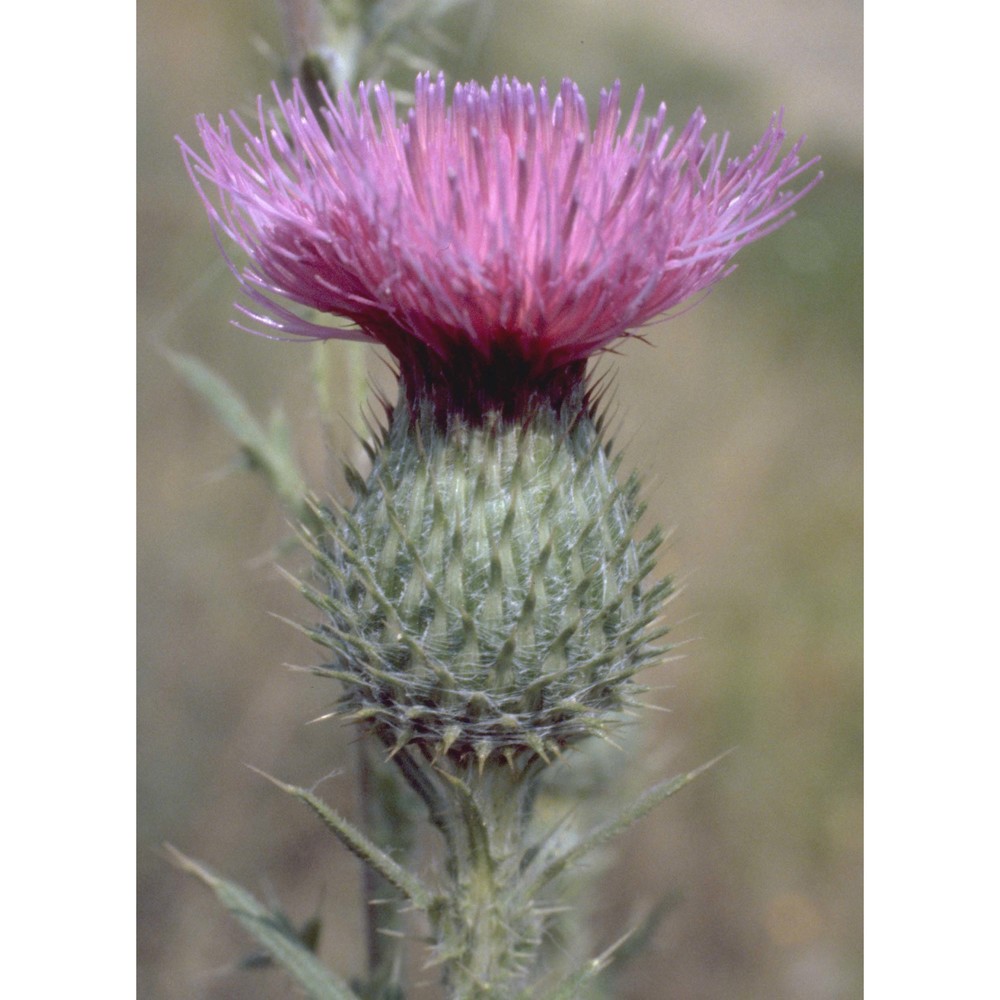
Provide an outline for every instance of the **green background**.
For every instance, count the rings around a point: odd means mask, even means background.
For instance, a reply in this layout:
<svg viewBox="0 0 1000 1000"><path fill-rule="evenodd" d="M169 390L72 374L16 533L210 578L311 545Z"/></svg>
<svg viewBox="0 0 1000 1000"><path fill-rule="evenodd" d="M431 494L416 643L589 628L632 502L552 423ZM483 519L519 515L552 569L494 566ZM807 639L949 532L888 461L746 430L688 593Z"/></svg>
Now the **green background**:
<svg viewBox="0 0 1000 1000"><path fill-rule="evenodd" d="M666 892L684 896L619 981L618 997L639 999L844 1000L861 995L861 9L856 0L605 4L586 0L494 3L475 47L469 15L453 16L446 24L460 45L439 58L453 76L516 75L525 82L573 76L593 107L600 89L620 77L626 102L644 84L649 112L666 99L671 123L680 126L700 103L714 131L732 131L732 153L744 153L783 104L790 135L808 133L807 152L822 153L825 178L786 228L740 254L740 268L693 310L643 331L651 343L631 342L600 365L615 372L614 413L625 466L644 473L650 518L673 530L661 567L684 584L668 611L682 658L650 670L651 700L669 712L647 712L623 749L625 793L735 747L736 752L616 843L595 907L595 943L607 947ZM320 955L345 974L359 971L362 951L357 865L303 812L243 765L249 763L300 785L314 785L348 815L358 815L350 777L352 733L334 721L309 725L336 697L329 684L281 668L318 662L322 653L273 615L307 620L311 611L272 567L301 565L294 551L279 551L291 532L262 482L239 469L232 442L164 359L165 349L197 354L240 390L262 418L280 403L292 426L301 463L315 488L339 490L338 456L321 433L311 380L314 347L267 342L231 327L236 286L222 263L174 142L177 132L193 143L196 112L246 111L281 71L283 43L271 0L142 0L139 6L139 859L139 995L145 998L281 997L287 986L277 972L234 972L250 945L203 888L168 865L159 846L166 839L304 919L319 911L325 922ZM436 997L435 974L415 964L416 998ZM328 344L330 367L340 369L343 346ZM369 371L384 383L385 367L372 351ZM351 446L347 428L338 427L341 450Z"/></svg>

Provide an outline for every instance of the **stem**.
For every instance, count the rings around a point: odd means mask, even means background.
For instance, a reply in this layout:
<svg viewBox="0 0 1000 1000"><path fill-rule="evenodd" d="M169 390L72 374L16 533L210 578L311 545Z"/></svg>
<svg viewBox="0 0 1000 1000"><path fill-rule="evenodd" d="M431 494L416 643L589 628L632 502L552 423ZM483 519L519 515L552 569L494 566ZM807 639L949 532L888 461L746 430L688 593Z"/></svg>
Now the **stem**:
<svg viewBox="0 0 1000 1000"><path fill-rule="evenodd" d="M432 916L439 950L446 964L445 981L451 1000L497 1000L518 994L533 968L542 937L542 917L532 898L525 894L522 872L537 771L537 757L511 765L501 762L451 764L440 782L448 789L456 816L460 816L461 839L451 858L452 879L441 914Z"/></svg>
<svg viewBox="0 0 1000 1000"><path fill-rule="evenodd" d="M362 886L365 902L368 980L366 995L372 998L402 996L399 980L401 969L401 939L398 935L402 924L401 907L406 903L400 891L369 865L362 867ZM404 855L410 853L412 846L412 824L399 822L391 806L398 805L400 789L385 788L392 775L381 775L375 747L370 739L360 739L358 743L358 786L363 827L379 847L390 851L398 860L401 849Z"/></svg>

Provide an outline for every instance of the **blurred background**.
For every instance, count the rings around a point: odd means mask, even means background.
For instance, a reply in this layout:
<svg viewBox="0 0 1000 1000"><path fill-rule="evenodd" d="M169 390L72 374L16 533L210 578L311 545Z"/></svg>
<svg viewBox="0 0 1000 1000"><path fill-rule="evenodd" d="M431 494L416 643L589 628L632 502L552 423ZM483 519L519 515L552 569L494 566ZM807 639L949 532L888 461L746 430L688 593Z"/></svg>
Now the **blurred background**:
<svg viewBox="0 0 1000 1000"><path fill-rule="evenodd" d="M641 83L650 113L664 99L675 126L703 106L712 131L731 131L733 154L746 152L781 106L790 135L808 134L807 154L821 153L825 178L787 227L739 255L739 268L693 311L645 330L650 343L633 342L601 365L615 372L614 410L625 466L644 473L650 520L673 530L660 567L684 585L668 612L682 657L648 672L655 705L629 737L627 775L635 790L736 746L736 752L617 841L594 905L594 944L606 948L667 893L680 900L615 984L621 1000L844 1000L861 996L862 808L861 571L861 156L861 1L589 0L508 0L457 11L442 26L458 45L435 55L453 78L575 79L593 106L601 87L621 78L626 107ZM139 828L139 996L150 999L286 997L291 990L278 972L235 968L253 948L205 889L167 863L160 845L167 840L279 904L297 921L322 915L321 957L345 974L360 971L362 951L358 866L311 817L245 766L249 764L320 792L349 816L358 816L351 778L351 733L335 721L306 725L336 698L329 684L282 668L320 662L322 653L275 616L307 620L311 611L273 567L300 567L284 517L262 480L241 468L233 441L165 359L170 349L198 355L234 386L263 420L280 407L293 429L299 459L314 489L340 490L337 452L352 447L347 426L335 426L333 449L321 429L312 376L317 349L257 339L230 326L236 291L178 155L175 134L194 142L197 112L252 111L255 97L283 74L284 42L274 0L139 0ZM337 372L343 345L327 344L327 366ZM414 997L437 997L432 970ZM372 351L369 371L384 380L385 368Z"/></svg>

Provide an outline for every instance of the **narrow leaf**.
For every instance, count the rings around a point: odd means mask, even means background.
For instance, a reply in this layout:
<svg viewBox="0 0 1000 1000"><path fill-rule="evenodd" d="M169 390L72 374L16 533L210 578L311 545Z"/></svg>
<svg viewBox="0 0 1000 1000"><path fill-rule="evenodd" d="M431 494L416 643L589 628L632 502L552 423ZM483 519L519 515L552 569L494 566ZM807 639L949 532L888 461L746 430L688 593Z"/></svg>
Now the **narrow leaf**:
<svg viewBox="0 0 1000 1000"><path fill-rule="evenodd" d="M359 1000L345 981L323 965L306 946L283 916L274 914L251 894L236 884L221 877L204 865L184 855L168 844L166 848L174 861L181 869L196 876L213 891L220 902L275 960L285 968L304 989L311 1000Z"/></svg>
<svg viewBox="0 0 1000 1000"><path fill-rule="evenodd" d="M283 505L300 520L307 515L306 497L307 489L292 454L287 430L279 413L273 417L270 430L264 428L254 416L245 402L231 386L199 359L190 355L169 351L167 357L186 384L211 406L219 420L239 444L250 466L262 474Z"/></svg>
<svg viewBox="0 0 1000 1000"><path fill-rule="evenodd" d="M251 768L285 791L308 805L335 834L348 849L394 886L417 907L425 910L433 903L433 895L418 877L407 871L356 827L329 807L320 799L305 789L284 783L257 769Z"/></svg>
<svg viewBox="0 0 1000 1000"><path fill-rule="evenodd" d="M624 809L613 819L597 827L571 847L544 863L544 867L529 883L528 898L532 898L542 887L592 851L606 843L633 823L643 817L664 800L688 784L731 752L727 751L707 763L689 772L661 782L642 793L633 805ZM540 867L545 855L540 855L536 866Z"/></svg>

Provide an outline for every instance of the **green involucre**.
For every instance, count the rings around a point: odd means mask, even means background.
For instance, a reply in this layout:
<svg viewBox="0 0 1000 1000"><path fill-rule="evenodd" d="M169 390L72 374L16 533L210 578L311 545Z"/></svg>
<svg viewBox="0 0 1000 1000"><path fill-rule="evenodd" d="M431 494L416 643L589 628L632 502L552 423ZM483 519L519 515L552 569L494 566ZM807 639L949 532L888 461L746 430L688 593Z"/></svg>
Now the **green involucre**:
<svg viewBox="0 0 1000 1000"><path fill-rule="evenodd" d="M332 663L318 671L344 681L343 711L369 723L390 748L418 743L431 753L486 758L529 751L546 756L614 724L640 691L633 674L663 650L654 643L666 630L653 627L671 587L669 580L646 586L661 535L655 530L641 542L633 539L641 511L635 475L620 485L601 435L600 422L582 393L558 410L543 402L528 419L517 423L490 416L475 424L453 416L444 428L431 411L400 400L374 450L373 469L366 482L352 475L355 501L351 511L319 510L323 531L311 540L321 585L304 590L325 616L310 634L333 653Z"/></svg>

